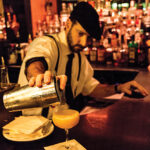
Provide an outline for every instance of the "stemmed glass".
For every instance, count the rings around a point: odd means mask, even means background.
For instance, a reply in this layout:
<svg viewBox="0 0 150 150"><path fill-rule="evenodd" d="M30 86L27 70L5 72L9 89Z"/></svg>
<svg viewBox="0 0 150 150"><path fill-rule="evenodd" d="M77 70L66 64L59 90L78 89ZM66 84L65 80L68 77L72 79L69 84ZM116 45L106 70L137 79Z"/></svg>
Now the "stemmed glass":
<svg viewBox="0 0 150 150"><path fill-rule="evenodd" d="M78 124L80 116L79 118L79 112L75 110L71 109L65 109L62 107L58 107L58 109L56 109L53 113L52 119L54 124L58 127L65 130L66 136L66 140L65 144L59 146L58 149L61 150L77 150L77 147L73 145L69 145L68 142L69 129L72 128Z"/></svg>

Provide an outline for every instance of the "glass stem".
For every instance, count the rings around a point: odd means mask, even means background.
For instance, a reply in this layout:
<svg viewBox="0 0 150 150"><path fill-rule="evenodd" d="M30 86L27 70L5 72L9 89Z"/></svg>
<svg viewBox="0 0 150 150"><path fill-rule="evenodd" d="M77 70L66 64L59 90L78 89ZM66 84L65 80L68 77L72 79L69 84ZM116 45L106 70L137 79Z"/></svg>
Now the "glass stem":
<svg viewBox="0 0 150 150"><path fill-rule="evenodd" d="M68 142L69 138L69 130L67 129L65 129L66 135L66 144Z"/></svg>
<svg viewBox="0 0 150 150"><path fill-rule="evenodd" d="M65 128L66 138L65 144L66 142L65 147L67 150L71 149L70 148L70 147L68 143L69 137L69 131L70 130L66 129Z"/></svg>

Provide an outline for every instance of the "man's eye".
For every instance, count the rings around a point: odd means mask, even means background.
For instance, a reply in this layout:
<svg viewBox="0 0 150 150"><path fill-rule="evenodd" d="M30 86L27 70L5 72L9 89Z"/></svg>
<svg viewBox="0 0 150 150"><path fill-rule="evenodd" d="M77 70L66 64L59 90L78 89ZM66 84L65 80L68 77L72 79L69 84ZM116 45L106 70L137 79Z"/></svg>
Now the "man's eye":
<svg viewBox="0 0 150 150"><path fill-rule="evenodd" d="M84 34L85 33L79 32L79 36L83 36Z"/></svg>

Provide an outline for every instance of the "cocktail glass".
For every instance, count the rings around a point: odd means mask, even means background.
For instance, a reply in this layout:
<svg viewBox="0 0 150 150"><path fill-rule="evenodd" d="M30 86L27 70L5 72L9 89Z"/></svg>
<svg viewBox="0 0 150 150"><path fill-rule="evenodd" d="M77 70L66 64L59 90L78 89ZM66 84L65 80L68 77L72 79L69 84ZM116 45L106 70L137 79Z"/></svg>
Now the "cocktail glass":
<svg viewBox="0 0 150 150"><path fill-rule="evenodd" d="M68 141L69 129L72 128L78 124L80 116L79 118L79 112L75 110L71 109L66 109L59 107L61 108L59 108L55 111L53 113L52 119L54 124L58 127L65 130L66 136L66 140L65 144L60 145L58 148L60 150L77 150L77 147L68 143Z"/></svg>

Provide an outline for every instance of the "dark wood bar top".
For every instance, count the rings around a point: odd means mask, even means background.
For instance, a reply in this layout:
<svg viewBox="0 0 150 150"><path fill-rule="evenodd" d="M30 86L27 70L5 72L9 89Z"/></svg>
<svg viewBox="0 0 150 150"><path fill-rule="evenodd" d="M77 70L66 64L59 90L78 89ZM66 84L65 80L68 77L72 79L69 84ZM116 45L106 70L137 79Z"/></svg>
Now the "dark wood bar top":
<svg viewBox="0 0 150 150"><path fill-rule="evenodd" d="M94 107L97 108L96 112L91 113L84 115L80 117L80 121L78 125L70 130L70 139L75 139L87 149L90 150L134 150L149 150L150 146L150 123L149 119L150 113L150 103L136 100L125 100L123 101L118 101L110 104L105 107L99 107L98 104ZM16 142L10 141L4 138L2 134L2 128L1 128L0 133L0 146L2 150L44 150L44 147L47 146L62 142L65 140L65 135L63 130L56 127L55 128L52 134L45 138L40 140L29 142ZM13 113L8 113L5 111L4 113L0 112L0 123L1 127L8 122L14 117Z"/></svg>
<svg viewBox="0 0 150 150"><path fill-rule="evenodd" d="M79 124L75 127L70 130L70 139L75 139L81 144L88 150L150 150L150 118L149 120L150 112L150 97L149 95L145 97L129 97L125 96L120 100L110 101L105 103L97 102L93 102L86 105L95 109L95 111L84 115L81 115ZM64 142L65 138L65 134L63 130L55 127L53 133L47 137L43 139L35 141L27 142L16 142L10 141L4 138L2 134L2 126L3 126L13 120L15 116L20 115L19 113L15 113L9 112L4 108L2 100L3 92L0 95L0 149L3 150L44 150L44 147L55 144L60 142ZM135 80L142 84L150 93L150 73L145 69L139 70L141 69L134 69L134 71L138 71L137 75L135 76Z"/></svg>

